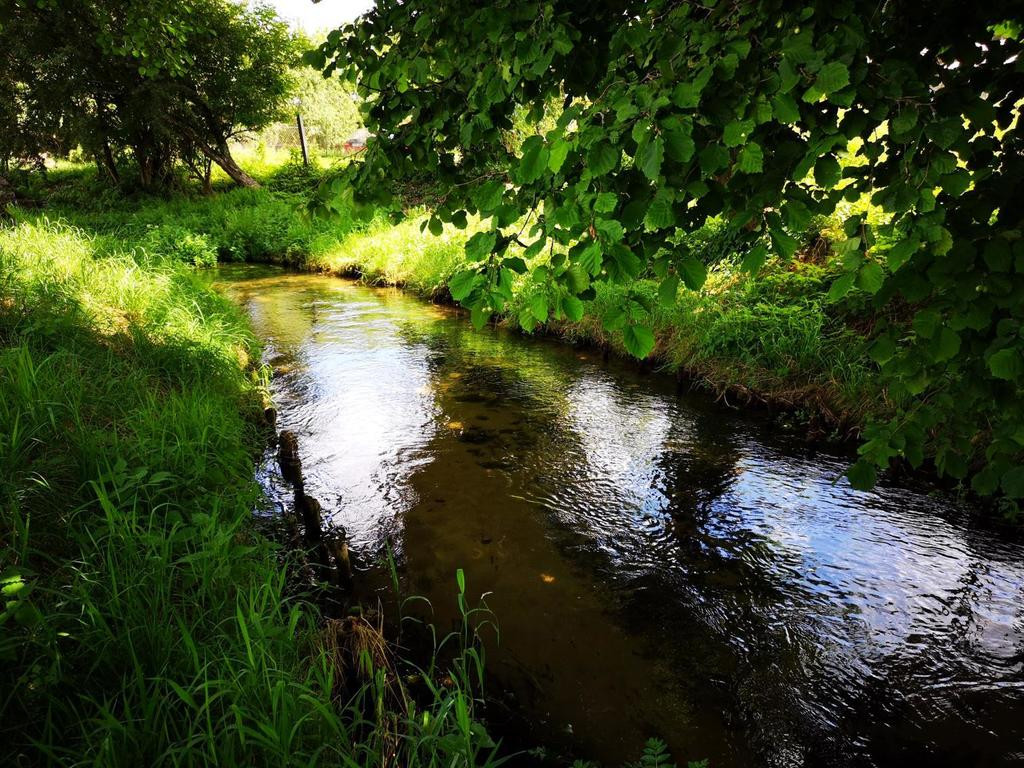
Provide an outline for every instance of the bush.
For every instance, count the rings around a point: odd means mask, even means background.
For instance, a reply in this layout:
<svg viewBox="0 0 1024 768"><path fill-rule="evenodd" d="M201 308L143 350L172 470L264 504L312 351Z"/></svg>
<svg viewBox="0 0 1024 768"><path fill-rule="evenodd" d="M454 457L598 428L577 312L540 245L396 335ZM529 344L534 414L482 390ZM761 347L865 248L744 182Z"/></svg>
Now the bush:
<svg viewBox="0 0 1024 768"><path fill-rule="evenodd" d="M152 227L144 240L144 246L155 253L179 262L203 268L216 266L218 258L218 249L208 235L194 232L183 227L169 224Z"/></svg>
<svg viewBox="0 0 1024 768"><path fill-rule="evenodd" d="M307 166L298 158L293 157L289 161L270 173L267 178L267 186L271 189L294 194L310 193L325 176L325 171L315 164Z"/></svg>

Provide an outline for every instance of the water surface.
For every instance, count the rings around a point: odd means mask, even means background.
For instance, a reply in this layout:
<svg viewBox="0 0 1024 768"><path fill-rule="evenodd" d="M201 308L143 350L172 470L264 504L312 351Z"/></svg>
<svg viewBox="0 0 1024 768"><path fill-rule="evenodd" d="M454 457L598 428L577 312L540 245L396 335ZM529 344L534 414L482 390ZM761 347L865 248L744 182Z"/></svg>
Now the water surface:
<svg viewBox="0 0 1024 768"><path fill-rule="evenodd" d="M489 665L510 701L538 722L537 740L571 745L579 754L611 764L636 756L647 736L666 739L678 761L709 757L713 766L1024 765L1024 542L1016 534L979 525L952 498L890 484L869 493L853 491L841 477L848 459L810 449L763 418L730 410L700 394L677 395L673 382L565 346L499 331L474 332L459 314L390 290L263 267L221 267L217 281L249 311L276 374L272 382L281 427L298 433L308 492L320 500L333 523L344 526L360 562L378 562L387 541L393 542L408 591L429 597L442 627L454 619L455 569L465 568L470 593L485 592L501 626L500 646L489 648ZM270 498L283 506L288 498L269 456L260 473Z"/></svg>

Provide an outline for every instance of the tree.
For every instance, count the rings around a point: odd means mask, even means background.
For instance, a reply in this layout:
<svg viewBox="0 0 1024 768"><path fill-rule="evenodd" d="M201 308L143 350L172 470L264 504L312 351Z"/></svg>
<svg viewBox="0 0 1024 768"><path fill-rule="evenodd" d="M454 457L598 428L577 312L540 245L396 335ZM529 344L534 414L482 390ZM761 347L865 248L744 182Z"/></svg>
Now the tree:
<svg viewBox="0 0 1024 768"><path fill-rule="evenodd" d="M324 78L319 71L307 66L293 68L289 73L293 84L289 97L299 99L300 103L296 109L301 112L309 145L321 151L340 152L345 144L362 125L357 97L348 83L337 77ZM294 112L287 114L286 119L267 128L262 134L270 145L277 147L298 147L298 140Z"/></svg>
<svg viewBox="0 0 1024 768"><path fill-rule="evenodd" d="M288 66L297 60L296 48L286 26L269 7L252 8L223 0L204 0L181 23L191 23L188 34L180 43L184 65L178 74L153 79L177 93L169 116L184 139L242 186L255 186L256 182L237 165L230 152L229 140L241 133L259 130L277 119L290 86ZM173 8L187 7L174 3Z"/></svg>
<svg viewBox="0 0 1024 768"><path fill-rule="evenodd" d="M554 314L578 317L597 280L627 282L646 274L700 288L705 273L691 254L670 245L675 231L696 229L710 216L724 216L742 244L745 267L756 272L769 254L792 258L798 232L813 215L830 215L841 201L868 198L889 216L883 227L871 227L861 214L845 221L844 273L832 287L831 299L868 295L882 322L872 351L891 392L911 398L892 421L870 424L850 481L859 486L874 483L875 468L901 456L916 467L930 456L940 474L961 478L973 470L974 490L1024 498L1024 331L1024 242L1021 238L1024 164L1019 116L1024 90L1020 3L943 1L927 4L859 0L730 2L666 0L577 3L561 0L432 3L427 0L381 0L370 13L332 34L312 58L329 73L340 69L356 83L373 140L363 162L350 170L357 195L386 205L388 181L428 170L450 186L432 229L477 212L490 226L467 242L467 256L476 265L452 280L452 293L470 308L477 325L505 306L511 274L526 270L522 256L533 257L532 273L560 293ZM536 124L558 100L557 127L528 137L514 153L500 141L518 106L527 108ZM627 305L621 319L626 344L636 355L648 354L651 332L634 321ZM843 166L839 158L854 145L865 162Z"/></svg>
<svg viewBox="0 0 1024 768"><path fill-rule="evenodd" d="M23 104L17 108L23 129L31 125L30 112L44 118L44 122L61 126L62 135L87 149L115 182L119 176L115 155L127 149L135 160L143 187L169 182L176 160L187 159L189 166L199 170L198 154L219 165L237 183L251 187L256 182L235 163L227 142L238 133L261 128L279 115L280 103L289 85L287 67L296 61L295 45L285 25L266 7L252 7L224 0L45 0L0 0L4 11L0 47L9 52L11 80L23 95Z"/></svg>

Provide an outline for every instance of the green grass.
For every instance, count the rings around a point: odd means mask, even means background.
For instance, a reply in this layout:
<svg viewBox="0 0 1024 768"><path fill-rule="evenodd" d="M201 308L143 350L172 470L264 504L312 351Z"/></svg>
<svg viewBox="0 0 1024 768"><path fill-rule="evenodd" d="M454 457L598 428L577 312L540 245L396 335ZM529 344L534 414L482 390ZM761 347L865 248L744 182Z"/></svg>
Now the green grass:
<svg viewBox="0 0 1024 768"><path fill-rule="evenodd" d="M606 323L627 305L632 305L632 319L652 326L657 342L651 358L662 370L685 373L715 390L736 392L745 397L798 408L838 425L860 424L868 414L879 414L889 406L879 392L876 370L865 353L866 341L825 301L828 288L835 275L833 266L797 261L787 266L772 261L756 278L742 273L726 242L701 232L696 239L705 238L703 257L712 265L707 283L701 291L679 290L675 302L667 307L658 301L658 281L644 279L629 287L597 283L597 294L580 322L553 319L538 331L551 333L570 341L609 349L619 355L628 356L619 330L607 330ZM420 232L421 215L394 226L380 220L326 248L314 251L300 263L306 268L343 275L356 275L370 284L397 285L429 298L447 298L447 280L466 265L462 247L468 234L447 226L439 238ZM500 322L518 327L518 318L538 293L548 296L548 306L556 304L548 289L523 276L514 280L512 301Z"/></svg>
<svg viewBox="0 0 1024 768"><path fill-rule="evenodd" d="M475 633L460 634L438 658L455 683L447 688L428 681L428 695L414 702L401 685L410 663L393 657L375 630L359 620L325 623L288 582L289 558L253 529L252 510L260 493L251 471L262 437L257 422L264 379L257 361L258 346L238 309L206 288L178 253L168 255L109 233L92 235L68 224L39 217L0 230L0 758L4 765L37 764L120 766L157 765L494 765L492 745L474 716L481 652Z"/></svg>
<svg viewBox="0 0 1024 768"><path fill-rule="evenodd" d="M419 664L398 655L365 620L325 621L294 587L292 558L254 530L252 512L260 494L251 469L261 444L265 374L257 363L259 348L240 310L211 291L195 270L219 260L268 261L401 287L445 301L448 279L465 265L462 247L469 232L447 229L440 238L421 231L422 209L395 226L380 218L360 223L344 213L329 220L302 215L310 188L327 171L289 165L261 170L265 188L157 198L113 192L82 167L60 167L47 181L23 180L22 195L43 205L15 211L15 223L0 228L0 509L0 757L11 763L122 765L495 765L500 761L477 715L483 683L483 650L460 582L463 631L438 639ZM785 402L854 422L885 406L867 394L877 389L859 334L824 301L833 268L828 263L769 264L756 278L739 273L722 228L713 224L690 236L689 247L711 265L709 281L699 293L682 289L669 307L656 301L657 281L648 278L629 289L602 285L581 323L553 320L542 331L625 354L620 333L604 326L624 305L656 330L656 364L696 376L712 387ZM504 323L511 323L545 286L519 278ZM411 673L423 682L412 692L402 683ZM645 757L664 762L654 741Z"/></svg>
<svg viewBox="0 0 1024 768"><path fill-rule="evenodd" d="M829 282L827 270L810 264L796 264L789 270L778 269L757 280L740 274L734 263L728 261L712 268L706 286L698 293L681 288L674 305L659 304L656 281L642 281L629 291L614 285L599 286L591 313L578 323L555 323L554 332L572 340L610 348L622 355L627 354L619 333L608 331L602 323L629 299L641 299L635 318L651 325L657 339L653 357L663 369L694 377L713 390L801 409L809 416L821 416L837 424L856 424L887 406L880 399L874 370L866 354L864 339L832 314L824 299ZM770 283L801 287L785 297L771 296Z"/></svg>
<svg viewBox="0 0 1024 768"><path fill-rule="evenodd" d="M700 292L681 289L673 306L658 303L656 281L643 279L630 289L602 284L581 323L554 320L540 329L571 341L599 346L626 355L620 331L606 329L607 321L630 303L633 320L651 325L657 340L652 360L666 371L683 373L715 391L803 410L808 417L820 416L835 426L858 426L869 416L882 416L893 407L879 385L875 367L865 353L866 339L825 297L839 266L826 253L785 265L771 260L755 278L739 271L727 230L713 222L686 237L688 249L709 264L709 280ZM359 224L344 212L329 220L303 214L309 189L330 170L289 165L259 167L265 189L227 190L211 198L195 197L112 199L93 171L63 170L36 192L47 200L49 208L87 230L167 252L197 264L207 264L214 258L266 261L359 278L373 284L399 285L424 297L446 299L448 279L466 264L461 249L469 232L447 227L439 238L420 230L425 210L413 207L405 221L394 226L382 217ZM512 304L502 322L513 324L534 296L547 290L523 276L514 283ZM823 221L816 224L827 239L835 222Z"/></svg>

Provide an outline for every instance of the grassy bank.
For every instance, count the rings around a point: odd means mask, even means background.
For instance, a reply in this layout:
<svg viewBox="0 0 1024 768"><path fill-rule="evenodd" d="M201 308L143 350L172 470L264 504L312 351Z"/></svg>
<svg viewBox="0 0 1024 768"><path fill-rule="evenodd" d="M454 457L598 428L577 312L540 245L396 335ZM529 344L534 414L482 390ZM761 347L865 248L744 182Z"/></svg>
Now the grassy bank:
<svg viewBox="0 0 1024 768"><path fill-rule="evenodd" d="M489 765L490 741L474 719L473 670L456 646L447 687L430 683L412 699L399 682L408 671L379 641L380 635L360 619L326 622L288 585L288 557L253 529L251 512L259 492L251 468L261 440L258 347L238 309L204 287L186 262L204 237L193 231L185 253L147 231L89 231L39 215L0 229L0 676L0 760L6 765L447 765Z"/></svg>
<svg viewBox="0 0 1024 768"><path fill-rule="evenodd" d="M865 349L864 328L870 329L869 315L849 316L826 301L827 291L840 266L828 253L828 221L809 233L801 257L788 264L769 261L756 277L742 273L732 252L730 236L721 225L711 221L704 229L688 236L685 245L708 265L709 277L701 292L680 288L671 306L658 301L656 280L642 280L627 291L615 285L596 285L597 295L580 323L554 319L537 329L575 342L594 345L626 355L620 331L608 329L614 316L627 305L634 319L653 326L657 343L650 359L656 366L687 377L730 398L767 402L803 412L804 419L847 434L869 415L883 414L890 408ZM380 218L356 224L345 210L330 220L294 215L305 208L308 192L322 174L287 165L262 168L264 190L230 190L211 198L137 199L126 216L123 200L109 201L99 181L89 181L90 172L70 171L39 192L48 209L92 231L152 244L197 263L246 258L350 276L375 284L397 285L433 299L447 299L447 280L464 265L462 246L470 231L447 227L439 238L421 230L422 209L411 209L409 218L396 226ZM515 281L511 306L501 322L514 324L547 289L524 278Z"/></svg>

